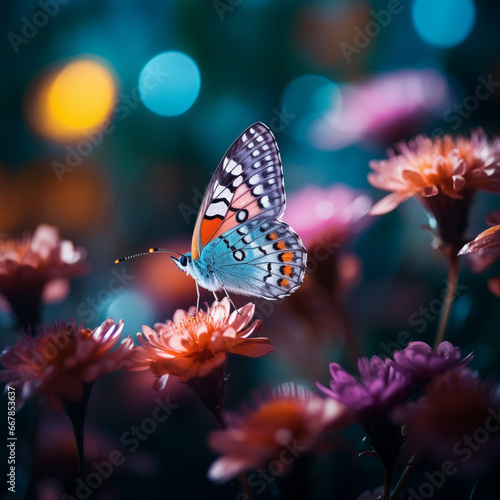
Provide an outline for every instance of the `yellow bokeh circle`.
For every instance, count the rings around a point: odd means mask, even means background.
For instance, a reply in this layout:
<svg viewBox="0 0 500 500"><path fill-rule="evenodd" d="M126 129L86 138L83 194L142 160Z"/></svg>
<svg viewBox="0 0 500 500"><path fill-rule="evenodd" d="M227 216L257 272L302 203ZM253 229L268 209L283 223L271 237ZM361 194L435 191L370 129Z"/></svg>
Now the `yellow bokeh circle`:
<svg viewBox="0 0 500 500"><path fill-rule="evenodd" d="M35 129L40 134L55 140L76 140L99 126L108 118L112 111L116 96L116 84L111 70L104 64L91 59L79 59L46 74L38 83L35 90L34 99L27 109L29 121Z"/></svg>

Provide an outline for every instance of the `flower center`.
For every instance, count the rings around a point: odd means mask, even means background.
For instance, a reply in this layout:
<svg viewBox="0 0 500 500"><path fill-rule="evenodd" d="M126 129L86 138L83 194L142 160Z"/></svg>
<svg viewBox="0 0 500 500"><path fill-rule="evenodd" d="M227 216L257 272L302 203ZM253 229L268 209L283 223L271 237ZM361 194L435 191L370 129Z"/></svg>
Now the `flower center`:
<svg viewBox="0 0 500 500"><path fill-rule="evenodd" d="M86 340L91 338L93 333L91 329L84 329L76 328L72 325L65 325L43 336L38 343L37 350L40 356L33 357L33 363L36 369L43 371L49 365L62 367L66 360L75 354L77 348L79 337Z"/></svg>

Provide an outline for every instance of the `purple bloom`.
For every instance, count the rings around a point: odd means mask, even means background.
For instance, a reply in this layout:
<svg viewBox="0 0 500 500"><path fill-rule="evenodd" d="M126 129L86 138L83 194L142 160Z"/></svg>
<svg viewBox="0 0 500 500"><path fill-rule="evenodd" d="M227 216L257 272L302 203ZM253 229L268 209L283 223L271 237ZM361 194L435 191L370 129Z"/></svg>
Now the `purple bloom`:
<svg viewBox="0 0 500 500"><path fill-rule="evenodd" d="M384 489L384 486L380 486L375 489L375 490L371 491L367 490L362 493L358 496L356 500L377 500L382 497Z"/></svg>
<svg viewBox="0 0 500 500"><path fill-rule="evenodd" d="M409 395L408 391L411 381L404 373L398 370L394 362L390 359L383 359L374 355L371 359L363 357L358 360L358 367L361 377L360 381L350 374L337 363L333 363L329 366L332 377L329 389L317 384L324 393L344 403L353 411L359 414L378 412L384 413L395 405L406 400Z"/></svg>
<svg viewBox="0 0 500 500"><path fill-rule="evenodd" d="M401 447L404 441L399 425L394 424L388 416L391 410L398 404L405 402L409 395L409 391L412 381L404 374L397 370L393 360L375 357L369 358L359 358L358 365L361 380L357 380L336 363L329 365L332 378L329 389L317 384L320 390L331 397L345 404L356 416L359 423L366 433L367 442L371 445L386 470L392 470L398 458Z"/></svg>
<svg viewBox="0 0 500 500"><path fill-rule="evenodd" d="M472 353L462 360L461 349L453 346L450 342L445 341L440 344L435 352L430 346L423 342L412 342L402 351L398 351L394 352L394 360L397 370L403 373L417 384L424 384L430 382L434 377L443 373L455 366L466 366L472 359Z"/></svg>

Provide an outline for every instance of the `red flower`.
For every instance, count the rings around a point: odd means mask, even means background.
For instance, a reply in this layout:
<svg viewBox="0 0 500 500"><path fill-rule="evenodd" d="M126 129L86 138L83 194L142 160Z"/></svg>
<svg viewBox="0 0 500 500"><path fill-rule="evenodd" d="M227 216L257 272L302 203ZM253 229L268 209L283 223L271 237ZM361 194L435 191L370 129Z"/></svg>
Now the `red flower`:
<svg viewBox="0 0 500 500"><path fill-rule="evenodd" d="M350 416L343 404L331 399L324 399L294 384L287 384L279 387L255 409L241 416L233 415L225 415L229 424L229 429L213 432L209 438L209 445L215 451L223 455L214 462L208 472L209 478L215 481L223 482L239 475L244 471L264 466L272 459L280 460L283 466L289 465L299 455L318 443L322 434L328 429L339 428L350 421Z"/></svg>
<svg viewBox="0 0 500 500"><path fill-rule="evenodd" d="M93 382L105 374L118 369L123 366L133 346L132 339L126 337L115 351L110 352L119 339L123 326L123 320L117 324L109 318L94 330L86 329L76 324L73 320L44 325L35 337L23 335L14 346L7 347L0 356L0 361L7 369L0 372L0 379L18 390L17 398L21 405L29 398L36 394L44 395L55 407L62 408L63 401L79 401L84 393L84 384Z"/></svg>
<svg viewBox="0 0 500 500"><path fill-rule="evenodd" d="M184 382L194 378L205 377L216 368L223 365L229 352L251 357L260 357L274 350L268 339L263 337L249 338L252 333L260 329L262 323L258 319L249 326L256 307L250 303L230 314L230 301L225 297L221 302L215 301L205 312L191 307L188 312L178 309L171 320L166 323L156 323L154 330L147 326L143 326L143 333L138 333L137 337L141 345L134 348L133 355L126 369L134 371L150 369L156 377L155 388L161 391L165 386L169 375L176 375Z"/></svg>

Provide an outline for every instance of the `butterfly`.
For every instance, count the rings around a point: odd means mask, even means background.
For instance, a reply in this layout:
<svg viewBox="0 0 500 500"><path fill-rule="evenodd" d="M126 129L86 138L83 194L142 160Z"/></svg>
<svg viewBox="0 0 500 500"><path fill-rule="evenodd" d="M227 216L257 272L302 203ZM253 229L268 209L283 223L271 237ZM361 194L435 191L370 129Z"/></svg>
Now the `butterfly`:
<svg viewBox="0 0 500 500"><path fill-rule="evenodd" d="M278 146L270 129L262 123L255 123L246 129L233 143L220 162L207 188L199 210L192 238L191 251L179 257L171 257L178 268L194 278L197 288L199 305L199 290L198 285L214 293L222 290L229 298L229 292L241 295L252 296L273 300L286 297L299 288L303 281L306 267L307 253L299 237L288 224L281 220L286 204L283 172ZM151 253L164 250L151 248Z"/></svg>

